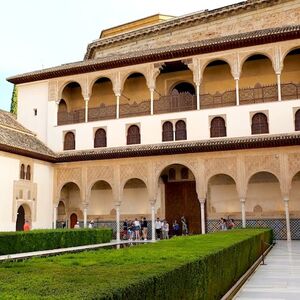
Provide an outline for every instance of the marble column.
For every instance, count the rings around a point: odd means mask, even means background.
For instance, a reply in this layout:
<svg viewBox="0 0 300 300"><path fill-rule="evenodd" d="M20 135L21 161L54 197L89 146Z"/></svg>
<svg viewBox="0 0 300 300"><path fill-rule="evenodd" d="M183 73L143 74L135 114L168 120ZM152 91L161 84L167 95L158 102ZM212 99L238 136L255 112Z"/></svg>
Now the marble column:
<svg viewBox="0 0 300 300"><path fill-rule="evenodd" d="M84 223L84 228L87 228L87 212L88 206L86 205L85 204L83 209Z"/></svg>
<svg viewBox="0 0 300 300"><path fill-rule="evenodd" d="M196 93L197 95L196 94L197 98L197 110L200 110L200 83L197 83L196 86Z"/></svg>
<svg viewBox="0 0 300 300"><path fill-rule="evenodd" d="M205 234L206 233L205 226L205 199L201 199L199 200L200 202L200 206L201 222L201 234Z"/></svg>
<svg viewBox="0 0 300 300"><path fill-rule="evenodd" d="M53 229L56 229L57 217L57 212L58 204L56 203L54 203L53 208Z"/></svg>
<svg viewBox="0 0 300 300"><path fill-rule="evenodd" d="M120 108L120 94L116 94L116 119L119 119L120 113L119 114Z"/></svg>
<svg viewBox="0 0 300 300"><path fill-rule="evenodd" d="M116 228L117 226L116 231L116 239L119 243L120 239L120 204L117 204L115 208L116 208Z"/></svg>
<svg viewBox="0 0 300 300"><path fill-rule="evenodd" d="M89 98L86 98L84 99L85 103L85 123L89 122L88 121L88 106Z"/></svg>
<svg viewBox="0 0 300 300"><path fill-rule="evenodd" d="M286 197L282 200L284 200L285 213L286 219L286 225L287 237L287 241L291 241L291 237L290 224L289 207L289 199L290 198Z"/></svg>
<svg viewBox="0 0 300 300"><path fill-rule="evenodd" d="M155 203L151 203L151 215L152 231L152 241L155 241L156 240L155 235Z"/></svg>
<svg viewBox="0 0 300 300"><path fill-rule="evenodd" d="M245 204L245 199L243 198L240 199L241 207L242 223L242 228L246 228L246 219Z"/></svg>
<svg viewBox="0 0 300 300"><path fill-rule="evenodd" d="M277 80L278 96L278 101L281 101L282 100L281 91L281 73L277 73L276 76L277 76Z"/></svg>
<svg viewBox="0 0 300 300"><path fill-rule="evenodd" d="M154 89L152 88L150 88L150 112L152 116L154 113Z"/></svg>
<svg viewBox="0 0 300 300"><path fill-rule="evenodd" d="M239 105L240 104L239 95L239 78L235 78L236 93L236 105Z"/></svg>

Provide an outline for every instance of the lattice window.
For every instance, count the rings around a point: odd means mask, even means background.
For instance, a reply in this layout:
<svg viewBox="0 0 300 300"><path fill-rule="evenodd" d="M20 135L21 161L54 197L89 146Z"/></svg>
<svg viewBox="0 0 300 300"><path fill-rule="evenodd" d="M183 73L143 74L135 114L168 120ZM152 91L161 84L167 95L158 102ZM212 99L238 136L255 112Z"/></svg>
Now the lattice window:
<svg viewBox="0 0 300 300"><path fill-rule="evenodd" d="M173 124L170 122L168 121L163 124L162 139L162 141L173 141L174 138L173 133Z"/></svg>
<svg viewBox="0 0 300 300"><path fill-rule="evenodd" d="M31 180L31 169L30 165L27 165L26 172L26 180Z"/></svg>
<svg viewBox="0 0 300 300"><path fill-rule="evenodd" d="M140 131L139 127L135 125L131 125L128 129L127 134L127 145L136 144L140 144Z"/></svg>
<svg viewBox="0 0 300 300"><path fill-rule="evenodd" d="M189 171L188 168L184 167L182 168L181 169L181 179L188 179L189 175Z"/></svg>
<svg viewBox="0 0 300 300"><path fill-rule="evenodd" d="M22 164L20 170L20 179L25 179L25 166L26 165Z"/></svg>
<svg viewBox="0 0 300 300"><path fill-rule="evenodd" d="M64 141L64 150L74 150L75 148L75 136L73 132L68 132L65 134Z"/></svg>
<svg viewBox="0 0 300 300"><path fill-rule="evenodd" d="M300 129L300 108L295 114L295 131L299 131Z"/></svg>
<svg viewBox="0 0 300 300"><path fill-rule="evenodd" d="M174 168L170 168L168 174L169 180L175 180L176 178L176 170Z"/></svg>
<svg viewBox="0 0 300 300"><path fill-rule="evenodd" d="M105 130L101 128L102 129L98 129L95 133L94 142L94 146L95 148L100 147L106 147L107 145L106 135L106 131Z"/></svg>
<svg viewBox="0 0 300 300"><path fill-rule="evenodd" d="M210 131L210 135L212 138L215 137L222 137L226 136L226 129L225 120L221 117L216 117L212 119L211 124Z"/></svg>
<svg viewBox="0 0 300 300"><path fill-rule="evenodd" d="M180 120L176 122L175 127L175 140L186 140L187 138L186 127L186 123L182 120Z"/></svg>
<svg viewBox="0 0 300 300"><path fill-rule="evenodd" d="M256 113L252 118L252 124L251 128L252 130L252 134L260 134L269 133L268 120L266 115L262 113Z"/></svg>

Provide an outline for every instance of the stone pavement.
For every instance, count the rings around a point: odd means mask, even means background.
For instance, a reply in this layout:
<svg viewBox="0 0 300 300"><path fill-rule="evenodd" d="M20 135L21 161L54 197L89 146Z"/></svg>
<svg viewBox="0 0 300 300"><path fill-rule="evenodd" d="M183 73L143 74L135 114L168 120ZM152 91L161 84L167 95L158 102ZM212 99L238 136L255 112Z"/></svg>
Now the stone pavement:
<svg viewBox="0 0 300 300"><path fill-rule="evenodd" d="M266 265L260 265L242 287L234 299L236 300L273 299L282 299L300 300L300 241L294 241L290 242L282 241L277 241L274 247L267 256L265 260Z"/></svg>

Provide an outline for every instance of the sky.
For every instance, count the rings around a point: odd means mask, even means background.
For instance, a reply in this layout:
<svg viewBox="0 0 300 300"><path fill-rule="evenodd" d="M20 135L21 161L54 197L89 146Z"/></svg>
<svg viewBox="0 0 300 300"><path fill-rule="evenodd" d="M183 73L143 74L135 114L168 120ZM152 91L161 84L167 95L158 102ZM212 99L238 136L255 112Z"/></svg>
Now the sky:
<svg viewBox="0 0 300 300"><path fill-rule="evenodd" d="M87 45L99 37L101 30L105 29L158 13L178 16L206 9L212 9L234 3L241 2L241 0L212 0L208 1L192 0L88 0L0 0L0 109L9 110L13 85L7 82L6 78L10 76L67 63L83 60Z"/></svg>

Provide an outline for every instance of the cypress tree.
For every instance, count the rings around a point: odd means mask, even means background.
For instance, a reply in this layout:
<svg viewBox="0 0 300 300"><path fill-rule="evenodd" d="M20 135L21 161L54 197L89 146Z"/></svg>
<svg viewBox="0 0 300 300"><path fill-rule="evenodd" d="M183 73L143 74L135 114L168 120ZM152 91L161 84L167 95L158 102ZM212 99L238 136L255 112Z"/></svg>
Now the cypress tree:
<svg viewBox="0 0 300 300"><path fill-rule="evenodd" d="M13 90L12 94L11 103L10 112L13 113L16 117L17 115L17 103L18 97L17 88L15 84Z"/></svg>

